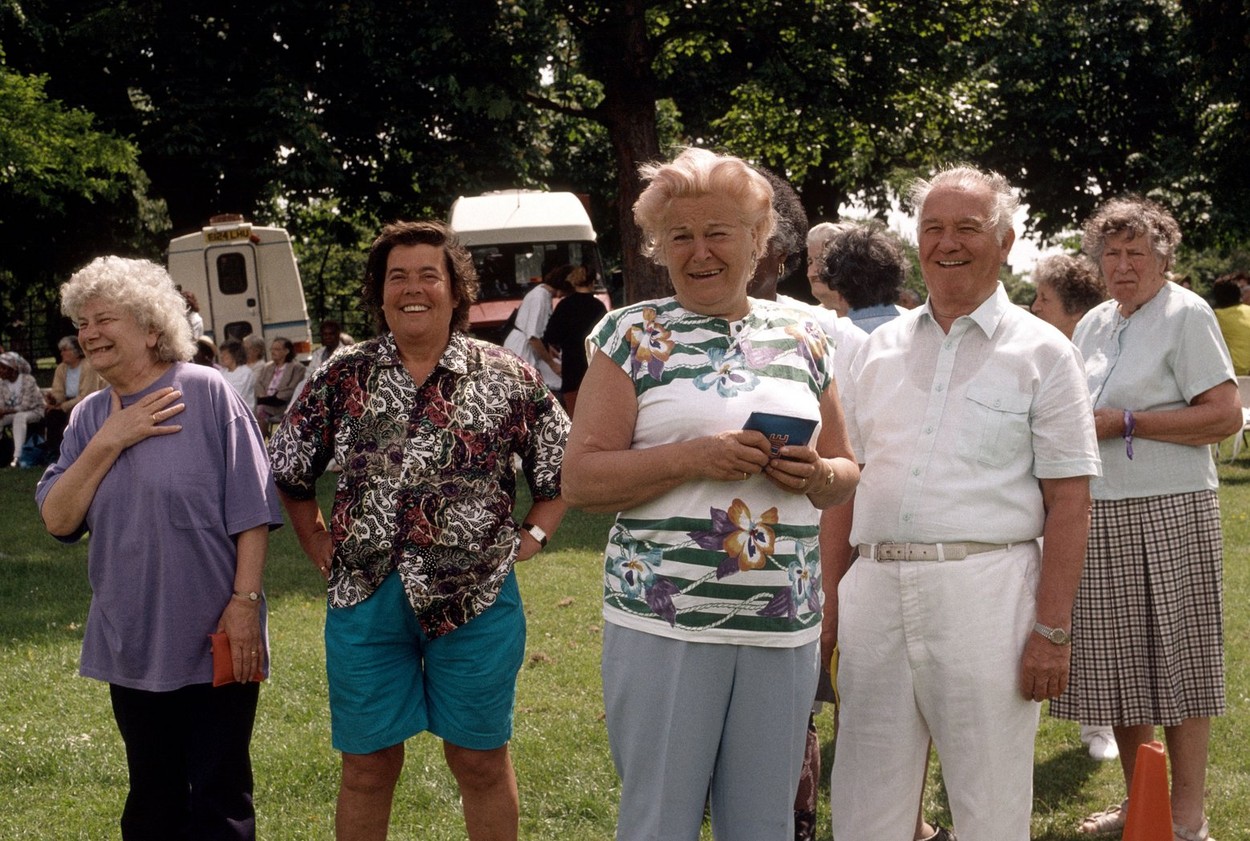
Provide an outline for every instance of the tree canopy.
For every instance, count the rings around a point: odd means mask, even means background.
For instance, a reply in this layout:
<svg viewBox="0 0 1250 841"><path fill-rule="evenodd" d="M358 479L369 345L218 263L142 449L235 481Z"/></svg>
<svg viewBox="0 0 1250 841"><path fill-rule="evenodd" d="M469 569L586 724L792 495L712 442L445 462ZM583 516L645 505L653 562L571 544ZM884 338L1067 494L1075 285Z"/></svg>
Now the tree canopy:
<svg viewBox="0 0 1250 841"><path fill-rule="evenodd" d="M358 248L380 222L399 217L444 216L455 196L506 187L549 187L587 194L611 261L621 260L629 299L664 293L667 280L641 258L630 209L641 188L636 166L690 142L732 152L783 175L796 185L812 219L831 218L850 197L884 214L906 180L946 162L964 160L999 169L1021 187L1035 232L1052 237L1072 228L1103 196L1126 191L1147 192L1176 210L1190 243L1230 249L1243 242L1250 205L1250 171L1240 159L1250 123L1249 0L619 0L381 0L333 4L296 0L231 0L199 6L144 0L31 0L0 5L0 46L4 52L0 145L6 242L20 215L25 255L0 255L0 271L22 283L45 285L65 274L67 260L100 250L146 250L155 257L168 234L197 228L214 212L235 212L287 224L311 255ZM326 259L322 272L357 262Z"/></svg>

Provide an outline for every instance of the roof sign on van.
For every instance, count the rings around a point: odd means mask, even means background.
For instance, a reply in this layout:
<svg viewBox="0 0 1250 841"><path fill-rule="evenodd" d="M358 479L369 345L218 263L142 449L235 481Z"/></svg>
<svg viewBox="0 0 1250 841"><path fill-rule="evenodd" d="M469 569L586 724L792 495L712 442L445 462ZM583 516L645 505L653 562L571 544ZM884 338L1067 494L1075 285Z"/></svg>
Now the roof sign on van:
<svg viewBox="0 0 1250 841"><path fill-rule="evenodd" d="M247 240L251 239L252 227L250 223L242 223L228 227L207 227L203 229L203 235L206 243L226 243L241 240Z"/></svg>

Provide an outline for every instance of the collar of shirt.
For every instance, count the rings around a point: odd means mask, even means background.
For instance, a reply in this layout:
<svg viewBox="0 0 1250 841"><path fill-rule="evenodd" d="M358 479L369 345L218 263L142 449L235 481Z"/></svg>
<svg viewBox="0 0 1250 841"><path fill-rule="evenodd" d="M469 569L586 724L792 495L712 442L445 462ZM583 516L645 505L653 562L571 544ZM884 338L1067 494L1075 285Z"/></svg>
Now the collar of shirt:
<svg viewBox="0 0 1250 841"><path fill-rule="evenodd" d="M992 337L1008 308L1013 306L1001 282L997 282L995 291L971 313L960 318L969 318L980 328L987 338ZM921 319L927 318L936 325L930 304L931 299L927 298L923 304L917 309Z"/></svg>
<svg viewBox="0 0 1250 841"><path fill-rule="evenodd" d="M436 365L457 374L466 374L469 370L468 338L461 332L453 330L441 357ZM394 340L393 334L388 332L381 337L378 348L376 364L383 367L402 367L403 363Z"/></svg>

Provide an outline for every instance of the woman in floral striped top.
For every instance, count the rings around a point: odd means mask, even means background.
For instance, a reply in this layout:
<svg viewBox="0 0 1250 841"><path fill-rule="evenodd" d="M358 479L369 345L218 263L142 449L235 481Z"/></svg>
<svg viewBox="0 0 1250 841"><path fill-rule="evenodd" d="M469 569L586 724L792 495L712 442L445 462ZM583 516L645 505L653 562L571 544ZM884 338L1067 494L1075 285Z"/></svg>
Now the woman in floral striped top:
<svg viewBox="0 0 1250 841"><path fill-rule="evenodd" d="M614 310L590 334L592 356L564 463L564 497L574 507L619 512L605 551L603 679L610 743L623 786L617 840L653 837L697 839L710 785L713 834L719 840L793 837L793 807L815 682L822 616L818 510L847 500L859 479L830 371L832 350L819 326L804 314L774 303L747 298L746 285L774 227L770 184L742 160L690 148L668 164L643 167L649 185L633 209L651 257L668 270L676 295ZM756 411L815 421L813 435L787 444L743 427Z"/></svg>

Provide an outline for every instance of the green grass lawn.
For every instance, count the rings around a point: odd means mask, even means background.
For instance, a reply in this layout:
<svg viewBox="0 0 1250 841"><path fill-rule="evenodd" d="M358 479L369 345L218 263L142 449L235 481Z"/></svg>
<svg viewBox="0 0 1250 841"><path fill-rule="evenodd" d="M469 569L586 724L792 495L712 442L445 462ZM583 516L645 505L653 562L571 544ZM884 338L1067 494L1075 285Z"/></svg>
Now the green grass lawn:
<svg viewBox="0 0 1250 841"><path fill-rule="evenodd" d="M36 471L2 471L0 479L0 676L0 839L100 839L114 837L126 786L124 753L111 717L106 686L75 674L89 595L85 573L85 545L63 546L43 533L33 502ZM608 752L600 689L600 551L611 518L572 512L546 551L519 569L529 624L526 664L520 676L513 750L521 794L521 838L605 841L613 837L617 783ZM324 606L323 588L287 528L273 534L266 587L270 601L273 673L263 688L253 748L262 839L331 839L339 760L331 747L321 637ZM1214 722L1207 808L1218 841L1250 841L1250 573L1247 569L1250 528L1250 459L1222 469L1225 536L1225 590L1229 715ZM1073 725L1043 717L1037 748L1033 839L1078 839L1074 829L1081 816L1122 797L1119 764L1090 761ZM427 734L410 740L394 811L391 839L464 839L456 790L436 740ZM828 708L818 719L824 741L825 787L821 802L822 838L828 839L827 788L832 717ZM950 820L936 767L927 792L926 814L949 826Z"/></svg>

